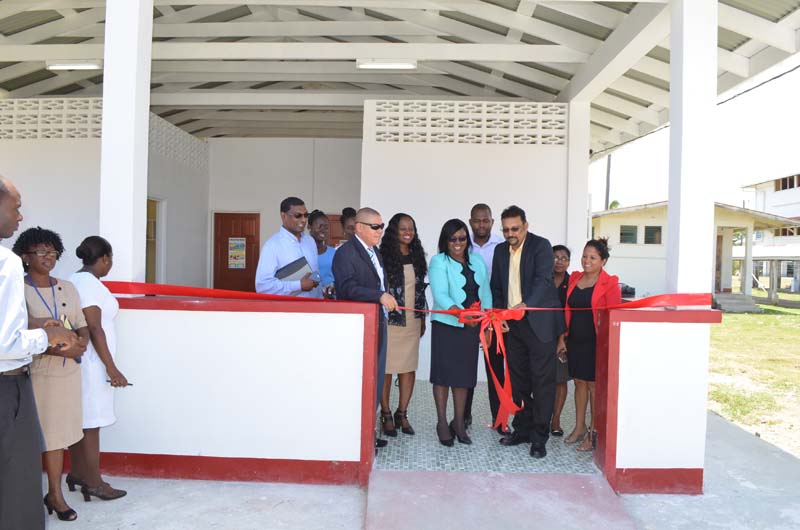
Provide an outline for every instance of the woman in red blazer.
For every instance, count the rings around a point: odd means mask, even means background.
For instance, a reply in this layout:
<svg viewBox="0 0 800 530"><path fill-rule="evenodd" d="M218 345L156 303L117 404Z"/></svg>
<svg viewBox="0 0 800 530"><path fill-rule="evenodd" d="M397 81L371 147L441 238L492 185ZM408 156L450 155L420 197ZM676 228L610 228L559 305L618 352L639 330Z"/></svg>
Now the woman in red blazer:
<svg viewBox="0 0 800 530"><path fill-rule="evenodd" d="M577 449L581 451L592 451L591 422L587 429L585 420L587 404L591 404L592 417L594 410L594 398L597 332L603 324L601 308L621 303L621 293L618 278L605 272L603 268L609 257L607 239L589 240L583 251L581 263L584 272L576 272L570 275L565 310L565 318L568 329L564 336L559 340L558 351L567 354L570 375L575 383L576 426L570 435L565 439L566 444L581 442ZM573 311L588 308L592 310Z"/></svg>

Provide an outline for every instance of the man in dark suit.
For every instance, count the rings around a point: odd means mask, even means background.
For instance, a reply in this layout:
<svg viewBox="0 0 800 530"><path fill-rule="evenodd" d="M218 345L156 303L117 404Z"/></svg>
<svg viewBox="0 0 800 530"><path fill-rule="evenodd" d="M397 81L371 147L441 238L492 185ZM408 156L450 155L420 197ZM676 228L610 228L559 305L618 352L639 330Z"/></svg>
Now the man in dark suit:
<svg viewBox="0 0 800 530"><path fill-rule="evenodd" d="M535 458L544 458L555 394L556 364L556 347L558 338L566 329L563 311L526 311L523 320L508 321L505 339L514 401L519 405L524 403L524 408L516 414L512 423L514 432L500 439L500 443L508 446L531 442L530 454ZM529 232L525 212L517 206L510 206L501 214L502 232L506 241L498 245L494 251L491 284L494 308L522 308L529 307L560 308L558 294L553 282L553 257L552 246L548 240Z"/></svg>
<svg viewBox="0 0 800 530"><path fill-rule="evenodd" d="M382 394L386 361L387 337L387 313L396 309L397 303L393 296L387 292L387 286L381 256L377 246L381 241L384 225L380 215L375 209L363 208L357 211L355 237L344 243L335 253L332 265L337 299L376 303L382 306L379 312L377 379L376 410ZM375 447L384 447L388 442L383 439L376 439Z"/></svg>

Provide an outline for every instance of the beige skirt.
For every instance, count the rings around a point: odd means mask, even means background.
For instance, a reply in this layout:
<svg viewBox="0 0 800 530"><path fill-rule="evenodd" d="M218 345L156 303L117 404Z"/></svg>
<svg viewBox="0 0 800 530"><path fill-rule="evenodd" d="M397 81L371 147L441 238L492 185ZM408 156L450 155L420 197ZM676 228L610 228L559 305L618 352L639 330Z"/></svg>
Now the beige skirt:
<svg viewBox="0 0 800 530"><path fill-rule="evenodd" d="M31 365L31 378L39 420L44 440L44 450L49 451L66 448L82 439L81 375L80 366L72 359L49 355L36 355Z"/></svg>
<svg viewBox="0 0 800 530"><path fill-rule="evenodd" d="M398 374L416 371L418 366L421 320L414 317L413 312L406 312L406 326L388 326L388 338L387 353L386 374Z"/></svg>

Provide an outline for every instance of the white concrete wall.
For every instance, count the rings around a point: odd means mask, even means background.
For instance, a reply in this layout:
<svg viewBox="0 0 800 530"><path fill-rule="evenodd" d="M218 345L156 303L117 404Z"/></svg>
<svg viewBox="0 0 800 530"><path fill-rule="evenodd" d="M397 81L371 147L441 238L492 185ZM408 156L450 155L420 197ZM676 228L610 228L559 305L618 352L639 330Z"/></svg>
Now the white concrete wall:
<svg viewBox="0 0 800 530"><path fill-rule="evenodd" d="M209 142L210 152L210 211L215 212L261 212L261 244L280 228L279 203L288 196L296 196L304 199L309 210L317 208L330 213L339 213L344 206L359 207L361 164L361 140L343 139L211 138Z"/></svg>
<svg viewBox="0 0 800 530"><path fill-rule="evenodd" d="M364 316L351 314L122 310L116 320L118 340L117 363L134 386L116 392L116 412L121 421L103 431L101 451L145 454L313 460L359 461L360 455ZM299 434L303 427L313 423L316 434Z"/></svg>
<svg viewBox="0 0 800 530"><path fill-rule="evenodd" d="M59 277L67 277L81 266L74 251L85 236L99 234L100 139L85 139L0 140L0 173L13 181L22 192L24 221L19 230L38 225L61 234L66 250L53 273ZM189 164L179 151L186 146L174 140L156 149L151 142L149 158L148 196L166 201L166 240L162 248L166 249L166 283L202 286L206 284L208 244L208 174L201 164ZM187 142L200 142L155 116L161 130ZM11 247L13 238L1 244Z"/></svg>
<svg viewBox="0 0 800 530"><path fill-rule="evenodd" d="M566 200L567 146L478 145L472 144L405 144L365 142L363 153L361 204L378 209L386 222L395 212L404 211L414 217L425 249L429 257L436 253L440 230L446 219L457 218L468 221L470 207L480 201L491 206L495 220L495 229L499 232L501 210L515 203L526 211L531 231L548 238L554 244L562 243L566 235ZM428 379L430 365L430 331L422 338L418 377ZM485 380L483 361L479 361L479 380Z"/></svg>
<svg viewBox="0 0 800 530"><path fill-rule="evenodd" d="M710 325L656 322L622 322L620 329L618 414L616 468L669 469L703 468L705 452L707 383Z"/></svg>
<svg viewBox="0 0 800 530"><path fill-rule="evenodd" d="M164 201L164 218L158 221L166 224L165 241L161 248L166 255L158 257L166 259L164 283L181 285L206 286L208 245L207 229L208 223L208 174L158 153L150 152L149 159L148 197Z"/></svg>
<svg viewBox="0 0 800 530"><path fill-rule="evenodd" d="M19 231L11 238L1 243L9 248L22 230L35 226L51 229L60 234L65 247L65 252L53 272L56 277L67 278L82 265L75 255L75 250L85 236L97 234L99 223L98 212L100 165L100 139L49 139L45 140L0 140L0 173L15 183L22 195L22 211L24 218Z"/></svg>
<svg viewBox="0 0 800 530"><path fill-rule="evenodd" d="M610 257L605 268L611 274L619 276L621 282L633 286L636 290L636 296L641 297L664 293L666 288L665 280L666 266L667 210L665 206L642 211L594 218L592 222L595 238L609 237ZM637 244L620 244L620 229L622 225L638 225ZM662 226L662 244L644 244L644 236L645 226ZM573 249L573 264L579 268L582 249Z"/></svg>

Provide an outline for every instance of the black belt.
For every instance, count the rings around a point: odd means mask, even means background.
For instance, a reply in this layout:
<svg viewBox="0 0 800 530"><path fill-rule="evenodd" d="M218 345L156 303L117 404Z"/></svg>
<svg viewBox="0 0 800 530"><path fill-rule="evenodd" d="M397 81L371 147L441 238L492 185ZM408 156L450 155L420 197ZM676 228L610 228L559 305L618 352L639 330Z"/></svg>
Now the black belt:
<svg viewBox="0 0 800 530"><path fill-rule="evenodd" d="M21 367L11 370L3 372L0 372L0 376L11 376L26 375L30 375L30 369L29 364Z"/></svg>

